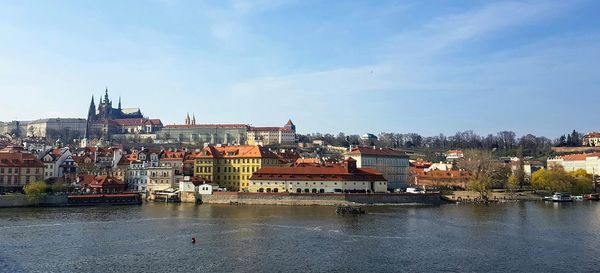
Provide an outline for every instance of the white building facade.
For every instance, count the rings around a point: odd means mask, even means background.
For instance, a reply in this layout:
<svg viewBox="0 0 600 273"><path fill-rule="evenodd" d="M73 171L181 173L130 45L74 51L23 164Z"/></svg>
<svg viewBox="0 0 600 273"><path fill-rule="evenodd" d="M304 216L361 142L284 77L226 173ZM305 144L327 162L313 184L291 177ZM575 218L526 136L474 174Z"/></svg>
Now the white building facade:
<svg viewBox="0 0 600 273"><path fill-rule="evenodd" d="M409 171L410 167L409 156L404 152L383 148L362 147L358 147L345 154L345 158L347 159L351 157L357 161L357 168L371 168L381 172L388 182L387 185L389 189L394 189L406 186L409 182Z"/></svg>
<svg viewBox="0 0 600 273"><path fill-rule="evenodd" d="M548 168L558 167L562 167L566 171L575 171L580 169L584 170L589 174L600 175L600 153L592 153L590 154L580 154L568 155L559 157L551 158L547 160L547 164Z"/></svg>

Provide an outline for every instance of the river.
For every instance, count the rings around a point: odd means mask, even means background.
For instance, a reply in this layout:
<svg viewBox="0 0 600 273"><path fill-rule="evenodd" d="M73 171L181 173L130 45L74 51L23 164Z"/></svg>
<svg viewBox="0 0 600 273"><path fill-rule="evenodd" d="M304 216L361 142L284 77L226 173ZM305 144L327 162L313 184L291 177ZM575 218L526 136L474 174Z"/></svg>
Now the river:
<svg viewBox="0 0 600 273"><path fill-rule="evenodd" d="M365 216L337 216L334 207L250 206L171 204L151 203L139 206L104 207L34 208L0 209L0 272L307 272L596 272L600 271L600 204L586 201L562 204L538 202L511 203L492 205L445 205L438 207L369 207ZM196 244L191 243L192 236L197 238Z"/></svg>

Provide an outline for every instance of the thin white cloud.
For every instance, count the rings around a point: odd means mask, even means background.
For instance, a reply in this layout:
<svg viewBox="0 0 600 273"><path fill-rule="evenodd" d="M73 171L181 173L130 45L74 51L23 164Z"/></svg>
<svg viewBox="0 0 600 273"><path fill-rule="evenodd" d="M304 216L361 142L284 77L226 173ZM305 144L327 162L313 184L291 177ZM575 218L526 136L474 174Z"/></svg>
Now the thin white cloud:
<svg viewBox="0 0 600 273"><path fill-rule="evenodd" d="M563 2L528 2L507 2L495 3L473 11L435 18L417 30L401 34L393 40L394 47L387 53L380 58L380 62L374 64L340 68L306 73L274 76L257 79L233 85L229 90L238 93L252 93L257 91L276 93L286 90L309 93L322 92L333 93L363 92L378 90L398 91L405 90L415 91L422 90L439 90L458 89L466 87L470 89L472 85L468 82L458 83L443 75L456 73L462 69L460 65L444 64L436 60L441 51L448 48L485 35L492 35L496 32L547 18L565 9ZM436 80L447 79L445 83Z"/></svg>

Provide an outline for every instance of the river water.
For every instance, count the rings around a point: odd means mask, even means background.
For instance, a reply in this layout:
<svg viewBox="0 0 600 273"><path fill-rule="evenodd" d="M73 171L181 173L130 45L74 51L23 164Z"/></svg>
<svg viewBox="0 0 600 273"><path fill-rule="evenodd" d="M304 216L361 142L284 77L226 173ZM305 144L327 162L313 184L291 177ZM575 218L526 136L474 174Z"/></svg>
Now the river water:
<svg viewBox="0 0 600 273"><path fill-rule="evenodd" d="M438 207L369 207L365 216L337 216L334 207L250 206L172 204L151 203L140 206L0 209L0 272L441 272L600 272L600 203L586 202L566 204L535 202L501 204L489 206L479 205L445 205ZM196 244L191 243L192 236L197 238Z"/></svg>

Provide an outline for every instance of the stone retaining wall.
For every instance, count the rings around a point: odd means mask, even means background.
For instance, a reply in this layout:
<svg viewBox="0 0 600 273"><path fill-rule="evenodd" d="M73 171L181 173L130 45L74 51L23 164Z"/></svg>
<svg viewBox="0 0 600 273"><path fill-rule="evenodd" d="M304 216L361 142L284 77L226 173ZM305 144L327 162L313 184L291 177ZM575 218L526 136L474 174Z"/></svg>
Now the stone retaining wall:
<svg viewBox="0 0 600 273"><path fill-rule="evenodd" d="M226 192L216 192L211 195L201 195L202 203L219 204L229 204L233 203L259 205L344 205L367 204L404 204L427 205L438 205L442 203L441 197L439 193L423 194L408 194L404 193L394 194L317 194L277 193L260 193Z"/></svg>
<svg viewBox="0 0 600 273"><path fill-rule="evenodd" d="M0 195L0 207L22 207L33 206L34 204L29 201L25 195ZM59 206L66 205L68 201L67 195L47 195L44 199L39 205L42 206Z"/></svg>

